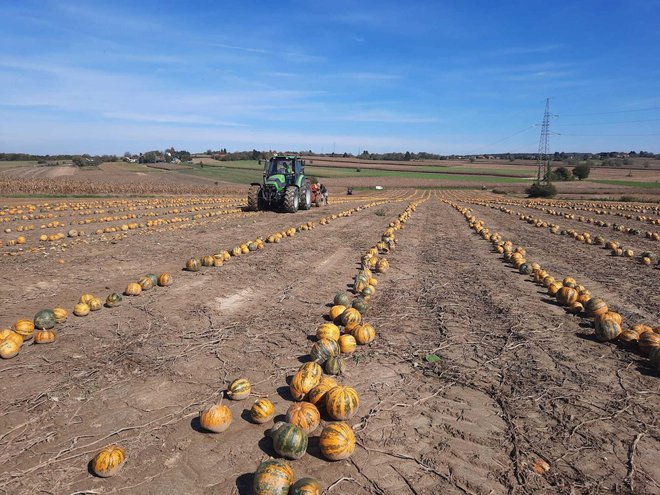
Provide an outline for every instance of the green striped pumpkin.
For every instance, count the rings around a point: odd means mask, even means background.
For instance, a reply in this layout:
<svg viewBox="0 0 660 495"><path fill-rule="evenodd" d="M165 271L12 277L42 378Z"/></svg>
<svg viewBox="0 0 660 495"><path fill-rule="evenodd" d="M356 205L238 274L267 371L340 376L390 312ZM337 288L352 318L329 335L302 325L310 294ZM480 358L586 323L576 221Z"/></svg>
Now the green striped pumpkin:
<svg viewBox="0 0 660 495"><path fill-rule="evenodd" d="M156 274L150 273L145 276L148 277L152 280L152 284L153 286L157 286L158 284L158 277Z"/></svg>
<svg viewBox="0 0 660 495"><path fill-rule="evenodd" d="M368 308L367 303L362 297L359 297L354 299L352 303L352 307L358 310L361 314L365 314Z"/></svg>
<svg viewBox="0 0 660 495"><path fill-rule="evenodd" d="M313 344L310 354L312 360L322 364L331 356L336 356L340 354L340 350L337 341L330 339L322 338Z"/></svg>
<svg viewBox="0 0 660 495"><path fill-rule="evenodd" d="M356 445L356 439L352 428L345 422L329 423L322 431L319 440L319 444L322 455L328 459L333 461L346 459L352 455Z"/></svg>
<svg viewBox="0 0 660 495"><path fill-rule="evenodd" d="M275 410L272 402L267 399L262 398L256 400L250 410L250 416L253 422L260 424L264 423L270 420L274 415Z"/></svg>
<svg viewBox="0 0 660 495"><path fill-rule="evenodd" d="M331 375L339 375L343 373L345 369L345 360L338 356L332 356L324 363L324 368L327 373Z"/></svg>
<svg viewBox="0 0 660 495"><path fill-rule="evenodd" d="M50 309L45 309L36 313L34 317L34 326L38 329L50 329L55 327L56 321L54 312Z"/></svg>
<svg viewBox="0 0 660 495"><path fill-rule="evenodd" d="M255 474L253 484L253 491L254 495L287 495L294 480L294 473L289 463L281 459L270 459L260 464Z"/></svg>
<svg viewBox="0 0 660 495"><path fill-rule="evenodd" d="M351 306L350 305L350 299L349 295L344 292L340 292L335 295L334 300L334 305L341 305L347 307Z"/></svg>
<svg viewBox="0 0 660 495"><path fill-rule="evenodd" d="M326 410L330 417L336 420L343 421L347 420L355 415L359 407L359 396L354 388L346 386L337 386L327 392L325 399Z"/></svg>
<svg viewBox="0 0 660 495"><path fill-rule="evenodd" d="M108 295L106 299L106 306L109 307L115 307L121 305L123 298L120 294L115 292Z"/></svg>
<svg viewBox="0 0 660 495"><path fill-rule="evenodd" d="M308 439L307 435L301 427L289 423L279 422L271 429L270 434L272 438L274 450L280 455L286 458L295 460L303 457L307 449Z"/></svg>
<svg viewBox="0 0 660 495"><path fill-rule="evenodd" d="M251 391L251 385L248 379L240 378L233 381L230 385L227 391L228 397L233 400L240 400L244 399L248 397Z"/></svg>
<svg viewBox="0 0 660 495"><path fill-rule="evenodd" d="M320 484L316 479L307 477L299 479L290 489L289 495L320 495L322 491L322 488Z"/></svg>

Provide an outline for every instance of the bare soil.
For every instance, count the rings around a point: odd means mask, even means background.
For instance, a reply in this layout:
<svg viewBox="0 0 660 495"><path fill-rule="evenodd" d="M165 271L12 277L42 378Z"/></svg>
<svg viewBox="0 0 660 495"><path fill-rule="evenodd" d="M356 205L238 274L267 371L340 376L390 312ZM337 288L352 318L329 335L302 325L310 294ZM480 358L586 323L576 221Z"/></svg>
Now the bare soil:
<svg viewBox="0 0 660 495"><path fill-rule="evenodd" d="M462 215L440 199L465 200L459 192L395 191L389 204L365 209L216 267L193 273L180 271L185 259L233 247L241 242L368 202L373 198L357 195L340 204L290 215L273 213L245 214L202 225L150 235L133 235L118 243L79 244L65 253L65 265L34 256L0 258L0 326L47 306L70 305L85 291L104 296L147 272L172 272L176 282L169 288L154 288L116 308L100 310L85 318L71 317L60 329L58 342L46 346L29 345L14 359L0 362L0 489L9 494L40 493L251 494L252 474L260 462L275 454L265 432L270 425L252 425L246 413L255 397L268 397L282 416L290 403L287 380L305 359L335 292L347 290L362 255L412 199L426 199L398 234L398 248L389 255L391 270L381 275L366 318L379 332L375 343L357 348L339 381L357 388L361 399L359 412L351 421L359 442L351 459L329 463L318 450L318 430L311 435L307 456L292 462L296 477L315 476L331 494L607 494L660 494L659 375L642 356L613 344L595 343L588 320L566 314L535 285L491 252L490 244L471 232ZM571 275L616 306L627 320L642 319L657 326L660 310L658 270L618 263L624 260L599 255L597 248L548 233L490 208L463 203L505 237L526 247L529 257L558 274ZM225 434L201 433L195 417L204 405L219 401L230 380L246 376L253 384L254 395L245 401L227 402L235 417ZM103 480L88 473L88 461L108 442L124 445L129 459L119 475ZM429 363L429 353L441 358Z"/></svg>

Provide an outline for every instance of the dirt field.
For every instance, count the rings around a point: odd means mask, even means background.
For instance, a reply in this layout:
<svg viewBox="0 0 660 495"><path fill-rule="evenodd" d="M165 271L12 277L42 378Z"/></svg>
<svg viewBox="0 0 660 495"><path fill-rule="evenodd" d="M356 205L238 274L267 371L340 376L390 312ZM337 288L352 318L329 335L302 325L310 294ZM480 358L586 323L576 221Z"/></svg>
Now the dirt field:
<svg viewBox="0 0 660 495"><path fill-rule="evenodd" d="M80 319L72 316L58 328L59 340L49 345L25 345L16 358L0 361L0 491L11 495L41 493L252 494L253 474L260 461L276 455L265 432L273 423L251 424L247 412L256 397L269 397L281 417L291 402L287 381L305 359L336 292L348 290L363 254L411 201L421 200L415 213L397 234L398 248L387 256L392 267L379 278L366 318L377 329L377 340L351 354L340 382L355 387L361 401L357 415L349 421L357 435L358 447L347 461L327 462L318 449L320 428L311 434L307 455L292 464L296 477L312 476L320 480L327 494L642 494L660 494L659 378L645 356L612 343L596 343L589 318L567 314L542 288L503 260L448 202L470 209L493 230L527 249L527 256L558 277L572 276L619 311L627 322L660 326L660 268L609 255L601 248L554 235L493 208L476 204L474 192L405 190L337 197L336 204L293 214L236 212L195 220L192 213L166 213L175 206L144 207L132 213L162 213L162 218L191 215L191 220L159 228L85 237L89 242L52 244L55 249L0 257L0 328L49 306L71 307L86 292L105 297L146 273L172 272L173 286L153 289ZM388 201L333 220L258 251L194 273L181 271L186 259L229 249L243 242L377 201ZM200 432L197 416L203 406L219 401L229 382L241 376L253 383L253 395L245 401L224 401L233 411L233 424L222 434ZM90 474L88 463L102 446L119 442L129 458L119 475L104 480ZM238 194L223 204L208 204L208 211L219 212L242 200ZM637 235L628 241L638 250L657 246ZM601 230L576 221L554 218L577 229ZM68 224L82 216L67 208L60 219ZM495 204L502 196L484 194L481 198ZM28 200L0 201L15 207ZM103 208L121 210L124 206L103 204ZM533 209L533 215L555 218Z"/></svg>

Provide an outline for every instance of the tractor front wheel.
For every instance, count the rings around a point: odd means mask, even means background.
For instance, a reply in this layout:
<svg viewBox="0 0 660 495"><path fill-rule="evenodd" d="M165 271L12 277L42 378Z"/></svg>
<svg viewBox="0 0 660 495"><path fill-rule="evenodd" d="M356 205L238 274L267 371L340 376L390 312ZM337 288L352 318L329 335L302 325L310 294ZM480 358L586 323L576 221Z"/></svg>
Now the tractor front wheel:
<svg viewBox="0 0 660 495"><path fill-rule="evenodd" d="M252 211L257 211L260 209L261 203L259 196L260 196L261 186L257 185L252 185L248 191L247 206L247 210Z"/></svg>
<svg viewBox="0 0 660 495"><path fill-rule="evenodd" d="M295 186L288 186L285 191L283 206L285 211L290 213L294 213L298 210L300 203L300 196L299 189Z"/></svg>

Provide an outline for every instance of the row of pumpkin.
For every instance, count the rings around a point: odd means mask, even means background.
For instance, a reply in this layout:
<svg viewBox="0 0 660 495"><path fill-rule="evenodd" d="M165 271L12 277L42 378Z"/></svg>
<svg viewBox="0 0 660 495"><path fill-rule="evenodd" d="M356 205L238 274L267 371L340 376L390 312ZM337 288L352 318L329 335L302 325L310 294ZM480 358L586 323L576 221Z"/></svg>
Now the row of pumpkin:
<svg viewBox="0 0 660 495"><path fill-rule="evenodd" d="M362 320L378 283L374 272L383 273L389 268L389 262L382 255L390 252L396 245L395 232L403 227L419 202L412 202L385 230L379 242L362 257L361 268L355 278L353 286L354 298L345 292L337 293L327 317L328 321L321 324L316 331L316 340L309 352L310 361L303 364L290 380L289 389L294 403L289 407L284 422L278 422L268 431L273 443L273 448L281 458L270 459L261 463L254 474L253 495L320 495L322 490L321 483L314 478L306 477L295 482L294 470L288 461L302 458L307 451L308 435L318 427L324 412L330 418L319 435L319 447L322 455L331 462L346 459L352 455L356 446L356 437L348 421L357 413L360 403L359 393L352 387L338 384L333 375L342 375L346 365L344 356L353 353L359 345L367 345L376 339L374 326ZM251 417L257 422L262 422L263 399L258 399L251 409ZM266 421L272 418L271 403L265 406L269 414Z"/></svg>
<svg viewBox="0 0 660 495"><path fill-rule="evenodd" d="M591 292L572 277L565 277L561 282L552 276L537 263L528 261L526 257L526 250L520 246L516 246L509 240L504 241L497 232L491 232L483 220L477 219L470 210L450 201L445 201L464 216L471 229L484 239L491 242L496 252L502 254L505 260L512 264L521 274L531 275L536 283L545 287L549 295L555 297L558 303L570 313L587 317L593 319L594 335L599 342L617 341L629 349L637 348L641 353L649 357L652 365L660 370L660 325L655 328L645 324L633 324L623 331L623 317L617 312L612 310L602 298L592 296Z"/></svg>
<svg viewBox="0 0 660 495"><path fill-rule="evenodd" d="M607 241L603 236L599 235L593 237L589 232L580 232L573 229L562 229L558 224L550 223L540 218L522 214L508 208L491 204L487 202L471 201L471 203L489 207L510 215L517 215L519 219L540 228L547 228L551 233L570 237L577 241L590 245L603 246L610 251L611 255L631 258L635 258L635 252L630 248L625 247L616 241ZM640 254L638 258L639 262L646 266L658 265L659 261L657 255L650 251L645 251Z"/></svg>
<svg viewBox="0 0 660 495"><path fill-rule="evenodd" d="M57 339L56 324L61 324L65 322L69 314L65 308L58 307L51 309L44 309L37 312L32 320L25 318L19 319L9 328L0 329L0 358L9 359L18 355L20 350L23 345L34 338L34 343L42 344L51 343ZM219 266L233 256L237 256L265 247L261 237L253 242L249 242L233 249L231 255L227 250L214 255L205 256L200 259L190 259L185 263L188 271L198 271L201 266ZM173 276L167 272L159 275L151 274L144 275L136 282L129 283L123 293L126 296L139 296L142 292L157 286L165 287L173 284ZM93 312L101 310L105 303L102 299L91 294L83 294L73 309L73 314L79 317L84 317ZM314 228L314 222L310 221L297 228L291 228L268 238L268 242L278 242L285 236L291 237L298 231L306 230ZM379 201L357 207L323 219L325 224L332 219L348 216L354 211L358 211L385 203L385 201ZM113 292L106 297L105 306L109 308L116 307L122 304L123 298L121 293Z"/></svg>

